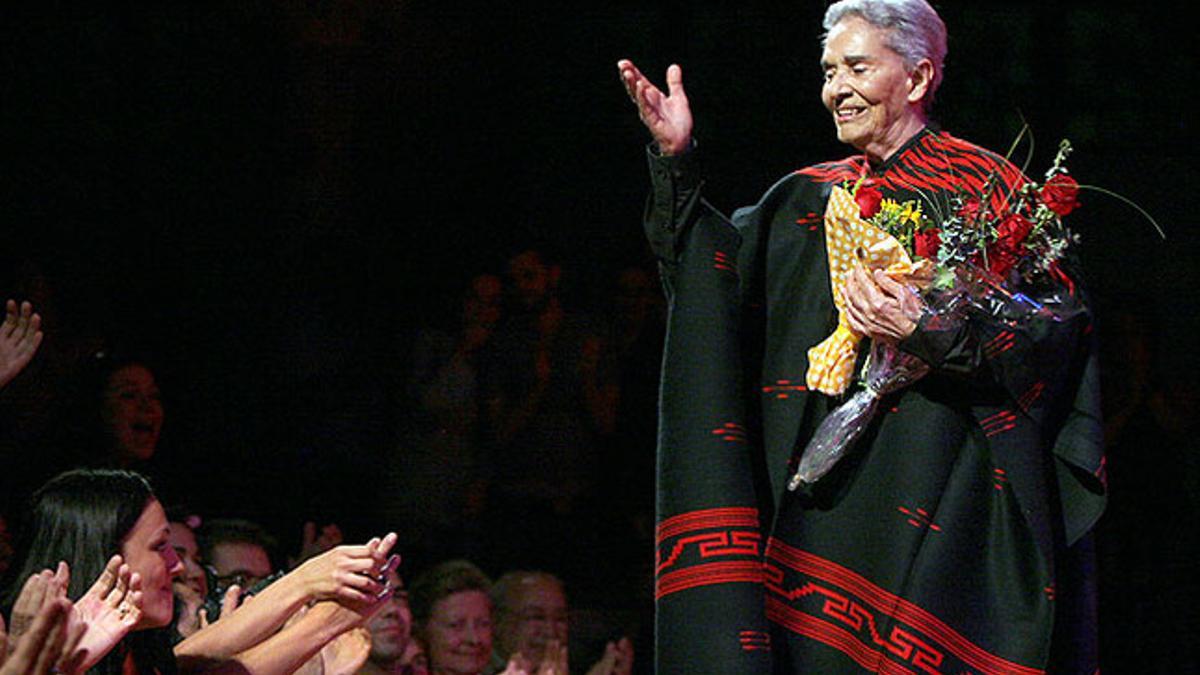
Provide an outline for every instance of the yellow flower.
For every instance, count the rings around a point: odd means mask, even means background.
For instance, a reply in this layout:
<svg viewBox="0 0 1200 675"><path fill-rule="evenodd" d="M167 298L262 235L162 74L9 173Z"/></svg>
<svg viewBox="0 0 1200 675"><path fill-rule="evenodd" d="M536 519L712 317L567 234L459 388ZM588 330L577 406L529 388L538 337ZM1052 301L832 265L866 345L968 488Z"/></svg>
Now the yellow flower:
<svg viewBox="0 0 1200 675"><path fill-rule="evenodd" d="M901 215L901 222L910 221L915 225L919 225L923 215L919 205L915 202L910 201L906 203L903 213Z"/></svg>

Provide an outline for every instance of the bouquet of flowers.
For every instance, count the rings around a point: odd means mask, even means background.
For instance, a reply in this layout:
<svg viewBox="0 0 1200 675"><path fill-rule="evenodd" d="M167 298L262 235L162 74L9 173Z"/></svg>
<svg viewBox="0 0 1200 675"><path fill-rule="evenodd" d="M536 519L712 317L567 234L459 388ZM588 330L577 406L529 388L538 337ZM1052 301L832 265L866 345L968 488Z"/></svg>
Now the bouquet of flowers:
<svg viewBox="0 0 1200 675"><path fill-rule="evenodd" d="M921 324L925 330L939 330L969 320L1023 327L1036 320L1065 321L1083 310L1072 299L1073 283L1059 264L1077 238L1061 220L1078 206L1079 186L1065 167L1072 146L1064 140L1042 183L1026 182L1014 188L1005 187L996 174L987 181L980 195L956 194L944 204L923 200L928 209L940 211L933 217L923 212L921 202L884 200L878 190L861 180L834 188L826 212L826 232L835 305L842 310L841 286L855 264L881 270L920 294L925 306ZM881 398L920 379L930 371L928 363L888 342L875 340L859 379L864 386L824 419L805 449L788 489L816 482L846 453L874 416ZM848 328L843 315L835 334L809 351L808 387L834 396L846 392L861 338ZM996 195L997 190L1011 190L1012 194Z"/></svg>

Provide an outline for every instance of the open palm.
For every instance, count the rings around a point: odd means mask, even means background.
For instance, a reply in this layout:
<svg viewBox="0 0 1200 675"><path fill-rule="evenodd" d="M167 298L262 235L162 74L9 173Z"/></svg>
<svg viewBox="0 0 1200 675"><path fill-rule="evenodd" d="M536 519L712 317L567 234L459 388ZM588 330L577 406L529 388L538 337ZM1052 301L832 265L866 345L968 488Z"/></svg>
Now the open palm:
<svg viewBox="0 0 1200 675"><path fill-rule="evenodd" d="M682 81L682 71L679 65L670 65L666 74L668 93L664 95L660 89L649 81L631 61L623 59L617 63L621 79L628 94L638 108L639 116L658 145L661 153L665 155L675 155L686 151L690 147L693 124L693 118Z"/></svg>
<svg viewBox="0 0 1200 675"><path fill-rule="evenodd" d="M142 593L140 576L131 572L128 566L123 564L120 556L114 556L94 584L75 604L76 618L84 623L86 627L79 645L80 649L86 650L84 671L94 665L131 631L141 618Z"/></svg>

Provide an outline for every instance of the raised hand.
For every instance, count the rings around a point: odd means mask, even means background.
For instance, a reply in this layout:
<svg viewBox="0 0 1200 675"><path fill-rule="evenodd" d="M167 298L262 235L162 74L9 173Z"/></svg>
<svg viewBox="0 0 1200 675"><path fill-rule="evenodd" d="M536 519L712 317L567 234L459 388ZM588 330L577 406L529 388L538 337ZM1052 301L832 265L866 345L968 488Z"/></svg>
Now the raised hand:
<svg viewBox="0 0 1200 675"><path fill-rule="evenodd" d="M668 69L666 75L669 94L665 95L643 75L631 61L622 58L617 65L621 79L628 94L638 108L639 117L650 132L662 155L675 155L683 153L690 147L693 124L693 118L682 81L682 71L680 66L672 64Z"/></svg>
<svg viewBox="0 0 1200 675"><path fill-rule="evenodd" d="M0 619L0 673L7 675L41 674L50 671L57 671L73 675L87 669L84 660L86 653L79 644L85 628L82 622L73 619L75 611L73 604L66 598L66 587L69 582L69 573L65 563L60 563L55 573L48 570L29 576L14 604L12 634L6 637Z"/></svg>
<svg viewBox="0 0 1200 675"><path fill-rule="evenodd" d="M7 643L8 655L11 657L21 638L30 628L35 618L46 603L47 598L55 596L50 586L55 573L45 570L37 574L31 575L25 582L11 610L11 623Z"/></svg>
<svg viewBox="0 0 1200 675"><path fill-rule="evenodd" d="M131 631L141 619L142 609L141 577L136 573L132 573L128 565L124 564L121 555L113 555L101 575L75 605L75 616L85 627L79 647L86 651L84 669L90 668L97 663Z"/></svg>
<svg viewBox="0 0 1200 675"><path fill-rule="evenodd" d="M532 675L531 669L526 660L520 653L514 653L508 661L505 668L499 675Z"/></svg>
<svg viewBox="0 0 1200 675"><path fill-rule="evenodd" d="M6 314L3 324L0 324L0 388L9 382L27 365L42 342L43 334L40 329L41 317L32 311L32 305L28 302L21 303L19 307L14 300L10 299L6 303Z"/></svg>
<svg viewBox="0 0 1200 675"><path fill-rule="evenodd" d="M385 583L379 580L386 567L397 562L399 558L389 555L397 540L396 533L390 533L383 538L375 538L363 546L338 546L305 562L292 573L299 575L311 599L318 600L334 600L344 604L361 605L372 605L385 590Z"/></svg>
<svg viewBox="0 0 1200 675"><path fill-rule="evenodd" d="M549 640L544 649L542 661L533 675L569 675L568 656L568 647L557 640Z"/></svg>
<svg viewBox="0 0 1200 675"><path fill-rule="evenodd" d="M587 675L628 675L632 674L633 658L633 648L632 643L626 636L615 642L607 642L604 655L588 670Z"/></svg>
<svg viewBox="0 0 1200 675"><path fill-rule="evenodd" d="M71 627L70 616L73 607L68 599L43 595L44 602L37 610L31 622L19 638L6 639L3 620L0 618L0 675L43 675L54 672L73 674L82 672L77 646L81 633L80 629Z"/></svg>

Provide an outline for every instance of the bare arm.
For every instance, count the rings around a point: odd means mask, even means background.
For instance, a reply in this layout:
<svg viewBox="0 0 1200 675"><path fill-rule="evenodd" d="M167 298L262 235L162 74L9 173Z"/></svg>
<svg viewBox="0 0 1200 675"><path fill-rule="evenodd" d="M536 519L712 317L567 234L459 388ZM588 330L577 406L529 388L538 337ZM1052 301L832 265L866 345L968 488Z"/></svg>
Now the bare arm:
<svg viewBox="0 0 1200 675"><path fill-rule="evenodd" d="M315 600L331 600L353 606L366 606L371 604L386 587L376 579L388 561L397 536L393 532L382 539L374 539L362 546L340 546L309 560L259 593L252 602L245 603L235 611L195 633L174 648L178 658L224 659L257 645L278 630L288 618L309 602Z"/></svg>
<svg viewBox="0 0 1200 675"><path fill-rule="evenodd" d="M343 607L335 602L321 602L309 609L296 622L269 638L243 651L227 657L215 658L211 655L179 655L178 662L181 675L204 673L208 675L243 674L256 675L286 675L294 672L321 651L323 647L343 633L363 624L370 616ZM249 605L259 603L260 597ZM220 625L223 620L212 625Z"/></svg>

